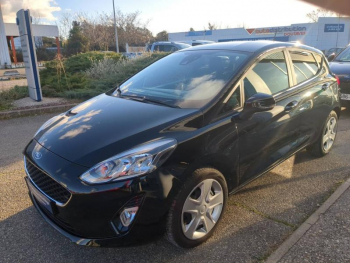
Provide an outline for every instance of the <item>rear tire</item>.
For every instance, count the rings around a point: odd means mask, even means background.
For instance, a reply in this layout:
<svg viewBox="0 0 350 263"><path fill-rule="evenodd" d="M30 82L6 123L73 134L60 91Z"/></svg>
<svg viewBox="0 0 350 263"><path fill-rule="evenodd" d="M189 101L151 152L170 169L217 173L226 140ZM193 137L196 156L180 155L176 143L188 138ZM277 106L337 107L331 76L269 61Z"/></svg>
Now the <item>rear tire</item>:
<svg viewBox="0 0 350 263"><path fill-rule="evenodd" d="M324 156L330 152L334 144L336 138L338 122L338 117L335 111L332 111L329 115L322 129L322 132L316 142L306 148L309 153L316 157L320 157Z"/></svg>
<svg viewBox="0 0 350 263"><path fill-rule="evenodd" d="M199 245L207 240L212 235L221 219L228 197L228 192L226 182L224 177L217 169L207 167L195 170L192 174L186 181L175 198L170 209L167 220L166 231L167 237L170 242L178 247L191 248Z"/></svg>

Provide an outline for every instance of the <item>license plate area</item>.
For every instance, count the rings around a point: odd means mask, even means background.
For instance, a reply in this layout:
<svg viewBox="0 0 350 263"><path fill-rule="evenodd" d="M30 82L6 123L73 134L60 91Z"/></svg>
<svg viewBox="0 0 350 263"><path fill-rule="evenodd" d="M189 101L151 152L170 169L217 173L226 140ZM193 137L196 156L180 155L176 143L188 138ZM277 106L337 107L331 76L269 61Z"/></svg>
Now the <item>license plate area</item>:
<svg viewBox="0 0 350 263"><path fill-rule="evenodd" d="M342 100L350 100L350 94L346 94L342 93L341 92L340 97Z"/></svg>
<svg viewBox="0 0 350 263"><path fill-rule="evenodd" d="M55 203L48 198L39 191L31 182L29 178L25 178L26 183L30 193L35 200L40 206L41 207L45 209L52 214L57 214L57 208L55 205Z"/></svg>

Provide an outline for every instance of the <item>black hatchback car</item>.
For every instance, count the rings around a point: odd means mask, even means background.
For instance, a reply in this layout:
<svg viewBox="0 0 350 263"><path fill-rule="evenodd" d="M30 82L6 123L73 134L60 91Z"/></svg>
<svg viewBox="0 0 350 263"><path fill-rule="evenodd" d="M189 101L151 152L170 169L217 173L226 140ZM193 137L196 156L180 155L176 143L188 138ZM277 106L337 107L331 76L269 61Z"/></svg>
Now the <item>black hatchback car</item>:
<svg viewBox="0 0 350 263"><path fill-rule="evenodd" d="M342 106L346 107L350 107L350 45L337 55L333 54L328 57L331 62L330 63L330 67L331 71L335 74L339 81L340 93L341 102Z"/></svg>
<svg viewBox="0 0 350 263"><path fill-rule="evenodd" d="M234 42L199 46L176 52L152 64L123 83L116 89L91 99L66 112L47 121L37 132L24 151L26 180L33 203L41 215L56 229L76 244L95 246L124 244L153 237L165 231L170 242L182 247L193 247L203 242L211 236L222 216L229 195L299 151L305 148L318 157L326 155L332 148L336 135L340 107L337 80L330 72L327 61L321 52L313 48L287 43L257 41L253 42Z"/></svg>

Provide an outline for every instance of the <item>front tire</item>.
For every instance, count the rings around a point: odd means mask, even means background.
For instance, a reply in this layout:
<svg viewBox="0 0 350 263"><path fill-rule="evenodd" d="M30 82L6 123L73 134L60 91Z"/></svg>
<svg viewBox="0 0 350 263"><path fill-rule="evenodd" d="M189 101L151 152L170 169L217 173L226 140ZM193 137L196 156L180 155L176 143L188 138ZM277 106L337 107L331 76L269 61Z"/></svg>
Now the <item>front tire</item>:
<svg viewBox="0 0 350 263"><path fill-rule="evenodd" d="M174 200L168 215L166 230L168 240L175 245L184 248L192 248L206 241L214 232L222 216L227 201L228 193L226 182L224 176L216 169L207 167L195 170L192 174L186 181Z"/></svg>
<svg viewBox="0 0 350 263"><path fill-rule="evenodd" d="M338 122L338 117L335 111L332 111L329 115L326 121L321 134L315 143L307 147L307 150L313 155L317 157L321 157L324 156L330 152L334 144L336 138Z"/></svg>

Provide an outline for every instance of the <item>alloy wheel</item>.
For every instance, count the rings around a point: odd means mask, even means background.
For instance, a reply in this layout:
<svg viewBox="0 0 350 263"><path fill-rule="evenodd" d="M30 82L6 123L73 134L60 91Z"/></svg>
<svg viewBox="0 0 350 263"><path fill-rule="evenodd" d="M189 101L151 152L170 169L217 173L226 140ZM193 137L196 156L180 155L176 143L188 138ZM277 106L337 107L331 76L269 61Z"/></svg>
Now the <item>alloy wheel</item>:
<svg viewBox="0 0 350 263"><path fill-rule="evenodd" d="M331 148L334 142L336 136L337 128L337 121L335 117L333 117L329 119L326 125L326 127L323 136L323 148L325 152L328 152Z"/></svg>
<svg viewBox="0 0 350 263"><path fill-rule="evenodd" d="M184 204L182 211L182 229L185 236L191 240L195 240L203 237L209 233L215 225L219 219L222 212L223 205L224 201L224 195L223 190L219 182L213 179L206 179L200 183L192 190L190 194L187 198Z"/></svg>

